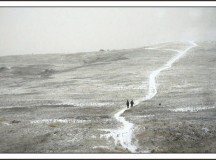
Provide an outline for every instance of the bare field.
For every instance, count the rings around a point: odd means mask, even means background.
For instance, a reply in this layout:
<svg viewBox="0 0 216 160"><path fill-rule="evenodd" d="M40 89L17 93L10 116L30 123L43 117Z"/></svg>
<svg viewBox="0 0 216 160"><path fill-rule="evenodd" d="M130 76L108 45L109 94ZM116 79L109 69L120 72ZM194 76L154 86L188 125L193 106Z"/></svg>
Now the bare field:
<svg viewBox="0 0 216 160"><path fill-rule="evenodd" d="M123 153L130 152L112 137L106 137L107 129L114 129L121 128L122 124L116 120L114 115L121 109L126 107L125 102L132 99L137 100L147 96L149 75L169 61L176 54L176 50L183 50L188 46L187 42L172 42L162 44L133 49L61 55L62 54L45 55L11 56L0 57L0 142L0 153L7 153L114 153L118 152ZM132 142L137 148L135 153L166 152L215 152L216 137L215 116L215 81L216 76L215 71L216 51L215 42L197 42L197 46L189 51L170 68L161 72L156 78L157 93L152 99L142 102L129 110L125 111L122 115L129 122L133 124Z"/></svg>

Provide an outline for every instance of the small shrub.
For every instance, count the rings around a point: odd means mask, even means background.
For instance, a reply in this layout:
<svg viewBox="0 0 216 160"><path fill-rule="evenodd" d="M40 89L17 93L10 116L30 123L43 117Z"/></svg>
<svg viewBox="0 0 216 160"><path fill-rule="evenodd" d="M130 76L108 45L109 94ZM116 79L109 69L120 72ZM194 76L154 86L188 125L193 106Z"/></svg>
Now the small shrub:
<svg viewBox="0 0 216 160"><path fill-rule="evenodd" d="M14 120L10 123L20 123L21 121Z"/></svg>

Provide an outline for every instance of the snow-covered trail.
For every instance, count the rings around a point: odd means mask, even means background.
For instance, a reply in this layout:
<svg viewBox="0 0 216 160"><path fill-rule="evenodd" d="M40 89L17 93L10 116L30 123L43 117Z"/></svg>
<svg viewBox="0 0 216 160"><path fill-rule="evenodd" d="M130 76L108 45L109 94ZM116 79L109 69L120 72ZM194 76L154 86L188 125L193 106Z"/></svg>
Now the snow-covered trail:
<svg viewBox="0 0 216 160"><path fill-rule="evenodd" d="M134 152L136 152L137 147L132 143L133 125L133 124L127 121L126 120L125 118L121 116L127 109L125 106L124 108L117 112L114 116L116 120L122 124L122 127L117 129L109 129L103 130L109 132L109 133L105 135L107 138L112 137L115 141L115 146L118 142L124 148L133 153ZM164 50L169 50L176 51L178 54L167 62L165 65L158 69L152 72L149 77L149 83L148 94L143 98L139 99L135 101L135 105L137 105L141 102L148 100L154 97L157 93L156 78L159 74L160 72L169 68L173 66L171 65L176 62L178 60L191 49L198 45L195 43L190 41L189 43L191 44L189 47L182 51L174 50L170 49L166 49Z"/></svg>
<svg viewBox="0 0 216 160"><path fill-rule="evenodd" d="M184 55L191 49L196 46L197 46L197 44L191 41L189 42L191 45L189 47L182 51L175 50L171 49L163 49L165 50L169 50L177 52L178 54L167 62L165 65L158 69L152 72L149 77L149 87L147 96L146 96L143 98L136 100L135 103L136 105L140 103L141 102L148 100L154 97L157 93L156 81L156 77L158 76L161 71L171 68L173 64L174 63L178 60Z"/></svg>

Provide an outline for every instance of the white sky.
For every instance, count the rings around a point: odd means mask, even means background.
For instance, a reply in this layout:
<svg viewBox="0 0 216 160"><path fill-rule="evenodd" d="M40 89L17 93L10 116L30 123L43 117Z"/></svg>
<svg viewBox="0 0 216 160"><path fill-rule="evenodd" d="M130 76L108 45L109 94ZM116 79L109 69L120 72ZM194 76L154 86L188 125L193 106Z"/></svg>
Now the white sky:
<svg viewBox="0 0 216 160"><path fill-rule="evenodd" d="M41 8L37 7L0 7L0 55L18 54L55 53L70 53L88 51L96 51L100 49L117 49L141 47L146 45L168 41L185 40L214 40L216 36L216 8L210 7L205 8L191 7L180 8L154 7L140 7L134 8L130 7L126 8L125 7L117 8L119 7L109 8L103 7L99 8L87 7L80 8L76 7L45 7Z"/></svg>

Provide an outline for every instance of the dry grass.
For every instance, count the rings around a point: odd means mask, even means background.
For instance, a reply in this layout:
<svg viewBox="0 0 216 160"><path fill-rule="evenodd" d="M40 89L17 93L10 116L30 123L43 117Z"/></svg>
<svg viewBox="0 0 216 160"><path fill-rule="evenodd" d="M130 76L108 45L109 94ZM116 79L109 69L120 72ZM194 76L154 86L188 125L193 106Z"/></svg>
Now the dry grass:
<svg viewBox="0 0 216 160"><path fill-rule="evenodd" d="M0 118L0 123L6 121L5 118Z"/></svg>
<svg viewBox="0 0 216 160"><path fill-rule="evenodd" d="M115 151L118 152L129 152L126 148L126 150L120 146L115 146Z"/></svg>
<svg viewBox="0 0 216 160"><path fill-rule="evenodd" d="M57 127L61 124L59 123L49 123L48 126L51 127Z"/></svg>

